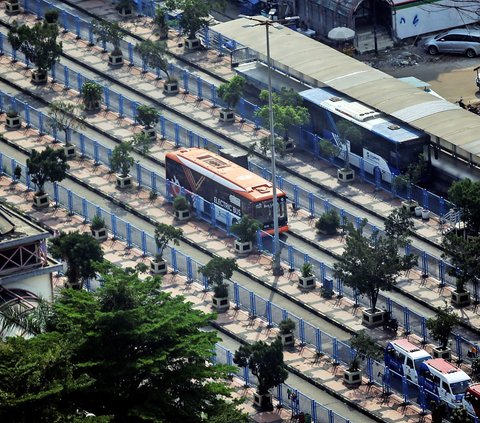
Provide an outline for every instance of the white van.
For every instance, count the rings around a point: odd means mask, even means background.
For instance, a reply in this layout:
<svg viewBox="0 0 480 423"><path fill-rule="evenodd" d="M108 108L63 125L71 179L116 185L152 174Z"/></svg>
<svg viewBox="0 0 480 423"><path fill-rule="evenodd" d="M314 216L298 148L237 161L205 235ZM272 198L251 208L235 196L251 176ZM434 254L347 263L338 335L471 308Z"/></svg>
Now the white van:
<svg viewBox="0 0 480 423"><path fill-rule="evenodd" d="M465 372L444 359L438 358L425 361L420 365L418 376L418 384L425 389L427 396L434 398L430 393L435 394L440 401L446 402L449 406L454 408L462 406L465 393L471 383L471 379Z"/></svg>
<svg viewBox="0 0 480 423"><path fill-rule="evenodd" d="M406 376L407 379L418 383L418 369L423 362L432 358L426 351L413 344L406 339L400 339L388 343L385 349L384 358L385 365L391 370L402 376Z"/></svg>

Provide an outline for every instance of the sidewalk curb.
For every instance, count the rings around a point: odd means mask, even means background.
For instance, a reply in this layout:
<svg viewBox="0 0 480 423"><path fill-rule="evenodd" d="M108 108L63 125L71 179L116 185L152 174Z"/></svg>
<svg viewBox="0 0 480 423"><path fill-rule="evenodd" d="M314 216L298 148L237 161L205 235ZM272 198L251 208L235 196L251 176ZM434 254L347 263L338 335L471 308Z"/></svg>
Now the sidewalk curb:
<svg viewBox="0 0 480 423"><path fill-rule="evenodd" d="M344 403L377 422L384 423L385 421L370 411L366 408L361 406L355 402L351 402L333 389L319 383L315 380L307 376L291 365L285 364L286 369L293 374L317 388L327 393L331 396ZM214 321L210 321L211 326L235 340L243 345L247 345L249 343L238 336L238 335L226 329L221 325Z"/></svg>

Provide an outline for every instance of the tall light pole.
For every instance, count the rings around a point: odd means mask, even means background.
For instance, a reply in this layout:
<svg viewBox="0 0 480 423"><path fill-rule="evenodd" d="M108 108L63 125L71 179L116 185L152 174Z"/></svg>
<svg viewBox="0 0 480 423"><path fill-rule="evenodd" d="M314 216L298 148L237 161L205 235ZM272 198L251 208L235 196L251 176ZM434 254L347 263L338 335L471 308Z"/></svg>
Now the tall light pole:
<svg viewBox="0 0 480 423"><path fill-rule="evenodd" d="M271 67L269 28L275 23L279 24L298 19L298 17L290 17L285 19L274 21L270 19L265 19L265 20L243 15L238 16L244 18L257 22L252 26L265 26L266 32L266 45L267 63L268 85L269 126L271 145L271 173L272 177L273 203L274 237L273 248L274 252L273 255L272 272L274 276L279 276L283 274L283 269L280 263L279 233L278 214L277 182L276 179L276 162L275 143L274 122L272 98Z"/></svg>

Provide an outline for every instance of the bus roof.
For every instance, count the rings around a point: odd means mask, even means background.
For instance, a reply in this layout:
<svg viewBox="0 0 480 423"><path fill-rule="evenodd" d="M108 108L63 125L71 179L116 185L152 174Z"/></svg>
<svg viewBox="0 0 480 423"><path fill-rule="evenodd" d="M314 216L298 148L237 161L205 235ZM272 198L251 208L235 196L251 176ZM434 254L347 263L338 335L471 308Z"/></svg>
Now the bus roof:
<svg viewBox="0 0 480 423"><path fill-rule="evenodd" d="M330 88L312 88L299 93L304 99L315 105L323 108L341 117L385 138L394 142L400 143L419 139L419 138L425 135L420 131L415 129L398 120L377 111Z"/></svg>
<svg viewBox="0 0 480 423"><path fill-rule="evenodd" d="M445 360L441 358L434 358L436 359L431 359L424 362L426 365L435 369L442 374L446 375L448 382L455 382L462 381L470 379L470 378L464 371Z"/></svg>
<svg viewBox="0 0 480 423"><path fill-rule="evenodd" d="M426 357L428 356L431 357L426 351L420 348L412 343L407 339L401 339L392 341L391 340L391 344L396 346L401 349L409 353L420 353L418 354L412 354L413 356Z"/></svg>
<svg viewBox="0 0 480 423"><path fill-rule="evenodd" d="M182 148L175 152L170 152L166 154L166 158L173 160L211 179L244 197L248 198L251 201L262 201L273 197L273 188L271 182L240 166L208 150L199 148ZM283 191L277 189L277 197L286 196Z"/></svg>

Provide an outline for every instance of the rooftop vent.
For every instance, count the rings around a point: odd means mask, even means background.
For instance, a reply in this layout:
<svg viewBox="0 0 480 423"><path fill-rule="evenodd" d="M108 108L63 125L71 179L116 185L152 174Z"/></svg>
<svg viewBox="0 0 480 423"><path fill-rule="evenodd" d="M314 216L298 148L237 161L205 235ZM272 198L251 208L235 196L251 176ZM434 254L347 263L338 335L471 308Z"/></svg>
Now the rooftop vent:
<svg viewBox="0 0 480 423"><path fill-rule="evenodd" d="M395 124L391 124L393 125L389 125L388 128L388 129L392 130L396 130L400 129L400 126Z"/></svg>
<svg viewBox="0 0 480 423"><path fill-rule="evenodd" d="M349 102L351 103L340 104L336 106L336 110L358 121L363 122L377 117L381 114L374 110L369 108L358 102Z"/></svg>
<svg viewBox="0 0 480 423"><path fill-rule="evenodd" d="M206 164L212 167L219 169L229 166L228 165L225 161L220 160L218 157L214 157L210 155L202 155L204 156L199 156L198 159L202 161Z"/></svg>
<svg viewBox="0 0 480 423"><path fill-rule="evenodd" d="M333 98L332 96L329 100L333 102L337 102L342 100L342 98L335 96Z"/></svg>

